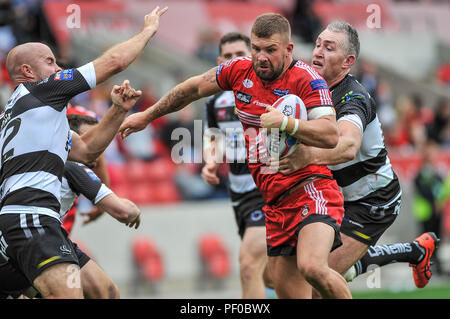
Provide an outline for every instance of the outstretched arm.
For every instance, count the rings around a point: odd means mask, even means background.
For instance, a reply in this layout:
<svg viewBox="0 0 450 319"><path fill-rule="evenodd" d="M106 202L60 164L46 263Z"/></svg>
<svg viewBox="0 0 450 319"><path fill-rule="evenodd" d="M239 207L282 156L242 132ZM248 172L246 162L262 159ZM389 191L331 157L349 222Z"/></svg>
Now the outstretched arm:
<svg viewBox="0 0 450 319"><path fill-rule="evenodd" d="M113 193L105 197L96 204L99 208L105 211L114 218L130 227L138 228L140 224L140 210L134 203L127 199L119 197Z"/></svg>
<svg viewBox="0 0 450 319"><path fill-rule="evenodd" d="M120 125L123 121L127 113L134 105L141 95L142 91L136 91L129 86L129 81L125 80L121 86L114 86L111 93L111 96L113 104L100 122L96 125L80 136L79 134L73 133L72 140L72 147L69 154L69 159L75 161L89 164L97 159L97 158L107 147L115 136Z"/></svg>
<svg viewBox="0 0 450 319"><path fill-rule="evenodd" d="M146 15L144 19L144 25L142 31L125 41L116 45L109 49L97 59L93 61L96 75L96 83L98 84L106 80L115 74L124 70L140 55L150 39L157 32L159 25L159 18L169 9L166 7L160 11L158 6L151 13Z"/></svg>
<svg viewBox="0 0 450 319"><path fill-rule="evenodd" d="M142 112L139 112L129 116L124 122L119 129L120 133L123 139L130 134L139 131L143 129L152 121L167 114L178 111L193 102L199 99L222 91L216 81L216 73L217 67L215 67L201 75L195 76L188 79L171 90L155 104Z"/></svg>

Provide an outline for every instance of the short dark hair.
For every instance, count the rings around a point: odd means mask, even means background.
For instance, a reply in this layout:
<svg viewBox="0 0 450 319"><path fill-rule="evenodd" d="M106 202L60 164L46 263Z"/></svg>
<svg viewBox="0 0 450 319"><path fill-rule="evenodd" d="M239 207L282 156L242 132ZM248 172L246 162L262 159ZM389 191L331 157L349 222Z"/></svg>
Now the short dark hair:
<svg viewBox="0 0 450 319"><path fill-rule="evenodd" d="M260 38L268 38L277 33L281 35L286 37L287 41L290 41L291 35L291 29L289 21L286 18L279 14L273 13L266 13L257 17L252 27L251 33Z"/></svg>
<svg viewBox="0 0 450 319"><path fill-rule="evenodd" d="M249 50L250 50L251 45L250 44L250 38L247 36L243 34L236 32L231 32L222 36L219 43L219 52L221 56L222 54L222 46L226 43L233 43L238 41L242 41L245 43Z"/></svg>
<svg viewBox="0 0 450 319"><path fill-rule="evenodd" d="M79 134L79 130L81 126L85 124L88 125L95 125L99 122L98 121L97 119L87 115L75 114L70 114L67 116L70 128L72 130Z"/></svg>

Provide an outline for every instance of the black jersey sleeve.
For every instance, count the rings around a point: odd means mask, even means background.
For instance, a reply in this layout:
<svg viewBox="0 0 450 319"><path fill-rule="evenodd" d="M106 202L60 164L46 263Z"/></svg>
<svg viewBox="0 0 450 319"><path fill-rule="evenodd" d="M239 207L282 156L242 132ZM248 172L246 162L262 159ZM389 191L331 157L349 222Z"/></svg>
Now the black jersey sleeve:
<svg viewBox="0 0 450 319"><path fill-rule="evenodd" d="M351 89L344 93L340 99L335 105L336 113L337 111L336 118L338 120L342 117L349 114L354 114L358 116L361 120L363 126L363 130L365 130L366 126L375 118L376 114L376 109L374 100L367 94L363 92L358 90Z"/></svg>
<svg viewBox="0 0 450 319"><path fill-rule="evenodd" d="M83 195L90 200L94 201L102 185L101 181L93 171L81 163L77 163L68 161L65 165L64 171L64 175L68 182L70 188L75 192Z"/></svg>
<svg viewBox="0 0 450 319"><path fill-rule="evenodd" d="M25 84L30 93L42 102L50 106L59 111L62 111L69 101L75 96L91 88L87 80L78 69L68 69L60 71L39 82L33 82Z"/></svg>
<svg viewBox="0 0 450 319"><path fill-rule="evenodd" d="M215 113L215 108L214 106L218 96L217 94L213 96L208 98L206 102L205 108L207 124L208 128L219 128L217 121L217 119Z"/></svg>

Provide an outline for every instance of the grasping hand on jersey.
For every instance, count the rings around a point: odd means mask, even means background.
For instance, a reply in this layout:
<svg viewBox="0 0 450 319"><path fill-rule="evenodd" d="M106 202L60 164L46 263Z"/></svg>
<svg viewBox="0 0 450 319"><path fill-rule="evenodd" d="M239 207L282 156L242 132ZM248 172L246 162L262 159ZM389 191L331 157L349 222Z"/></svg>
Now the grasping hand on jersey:
<svg viewBox="0 0 450 319"><path fill-rule="evenodd" d="M293 153L287 156L280 159L271 159L271 165L277 165L279 168L279 172L285 175L290 174L311 164L312 162L312 156L311 147L304 144L300 143L297 148L293 152Z"/></svg>
<svg viewBox="0 0 450 319"><path fill-rule="evenodd" d="M284 115L278 110L271 106L267 106L269 107L266 107L266 113L263 113L260 117L261 123L261 127L270 129L273 128L280 128L282 124L284 117Z"/></svg>
<svg viewBox="0 0 450 319"><path fill-rule="evenodd" d="M125 80L121 86L114 86L111 92L111 98L114 106L121 108L126 112L130 111L142 94L140 90L137 91L130 86L129 80Z"/></svg>

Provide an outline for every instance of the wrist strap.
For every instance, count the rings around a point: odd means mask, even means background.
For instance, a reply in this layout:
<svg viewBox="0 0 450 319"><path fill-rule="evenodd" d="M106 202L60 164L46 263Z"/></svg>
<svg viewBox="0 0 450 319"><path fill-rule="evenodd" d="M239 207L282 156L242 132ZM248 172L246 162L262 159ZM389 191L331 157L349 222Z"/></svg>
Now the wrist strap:
<svg viewBox="0 0 450 319"><path fill-rule="evenodd" d="M281 131L284 131L285 130L288 123L288 117L286 116L284 116L282 124L280 128Z"/></svg>
<svg viewBox="0 0 450 319"><path fill-rule="evenodd" d="M293 131L289 134L291 135L293 135L297 132L299 125L299 119L295 119L295 123Z"/></svg>

